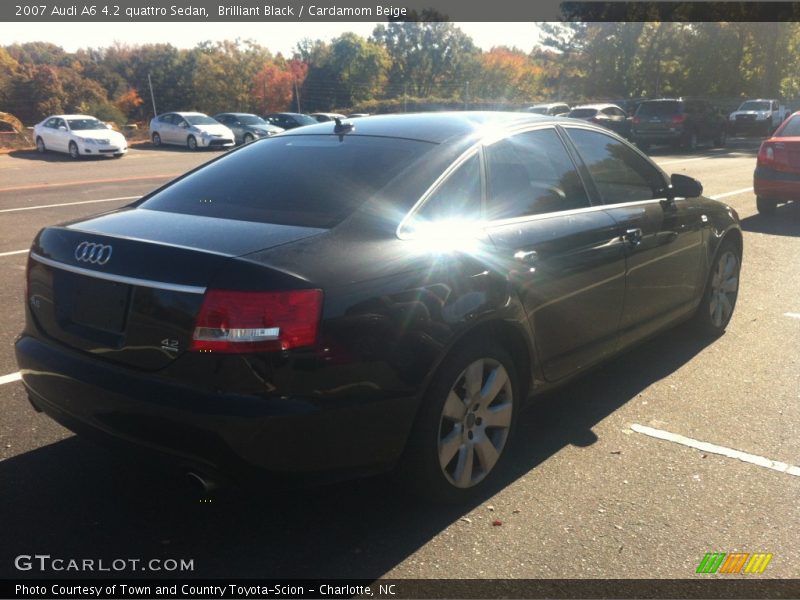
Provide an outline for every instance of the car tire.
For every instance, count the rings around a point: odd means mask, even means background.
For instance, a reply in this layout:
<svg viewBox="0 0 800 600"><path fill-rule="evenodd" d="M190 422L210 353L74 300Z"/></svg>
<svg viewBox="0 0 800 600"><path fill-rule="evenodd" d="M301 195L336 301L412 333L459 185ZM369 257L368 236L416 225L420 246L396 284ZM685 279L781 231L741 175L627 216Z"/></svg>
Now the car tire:
<svg viewBox="0 0 800 600"><path fill-rule="evenodd" d="M192 151L196 151L198 150L198 146L196 138L192 135L190 135L187 139L187 148Z"/></svg>
<svg viewBox="0 0 800 600"><path fill-rule="evenodd" d="M757 196L756 200L757 208L758 213L762 215L771 216L775 214L777 206L777 201L765 198L761 196Z"/></svg>
<svg viewBox="0 0 800 600"><path fill-rule="evenodd" d="M727 142L727 132L725 128L722 128L714 139L714 146L720 148L725 146Z"/></svg>
<svg viewBox="0 0 800 600"><path fill-rule="evenodd" d="M501 470L509 451L521 403L521 388L513 359L504 348L490 341L476 340L456 350L444 361L423 399L401 466L400 474L410 490L418 495L435 502L453 504L467 501L482 493Z"/></svg>
<svg viewBox="0 0 800 600"><path fill-rule="evenodd" d="M730 239L726 239L722 243L716 254L710 270L703 297L694 318L694 323L698 332L705 336L716 337L723 333L732 316L738 295L741 260L741 252L738 246Z"/></svg>
<svg viewBox="0 0 800 600"><path fill-rule="evenodd" d="M254 141L254 139L255 139L253 135L249 133L246 133L243 137L243 144L248 144Z"/></svg>
<svg viewBox="0 0 800 600"><path fill-rule="evenodd" d="M116 153L118 154L113 154L113 158L116 159L122 158L123 155L124 157L124 154L120 153Z"/></svg>
<svg viewBox="0 0 800 600"><path fill-rule="evenodd" d="M637 140L635 143L638 148L644 152L648 152L651 146L650 142L645 141Z"/></svg>
<svg viewBox="0 0 800 600"><path fill-rule="evenodd" d="M70 142L68 148L70 157L74 160L76 160L80 158L79 148L75 142Z"/></svg>
<svg viewBox="0 0 800 600"><path fill-rule="evenodd" d="M47 149L43 140L41 137L37 137L36 140L36 149L38 153L43 154L47 151Z"/></svg>
<svg viewBox="0 0 800 600"><path fill-rule="evenodd" d="M160 135L157 133L153 133L151 139L154 146L159 147L162 145L162 141Z"/></svg>

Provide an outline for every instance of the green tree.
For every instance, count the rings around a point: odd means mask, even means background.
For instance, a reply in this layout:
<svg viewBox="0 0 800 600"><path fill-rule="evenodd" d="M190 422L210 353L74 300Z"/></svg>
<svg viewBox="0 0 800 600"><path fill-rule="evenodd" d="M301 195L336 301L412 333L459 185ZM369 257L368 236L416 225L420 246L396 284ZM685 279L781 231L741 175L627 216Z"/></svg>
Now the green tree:
<svg viewBox="0 0 800 600"><path fill-rule="evenodd" d="M470 74L478 70L477 60L479 52L468 35L451 23L444 21L442 16L431 10L422 11L418 21L399 21L379 25L373 30L372 41L385 47L391 60L389 75L390 93L395 96L407 94L419 97L426 97L435 94L445 97L457 96L463 93Z"/></svg>

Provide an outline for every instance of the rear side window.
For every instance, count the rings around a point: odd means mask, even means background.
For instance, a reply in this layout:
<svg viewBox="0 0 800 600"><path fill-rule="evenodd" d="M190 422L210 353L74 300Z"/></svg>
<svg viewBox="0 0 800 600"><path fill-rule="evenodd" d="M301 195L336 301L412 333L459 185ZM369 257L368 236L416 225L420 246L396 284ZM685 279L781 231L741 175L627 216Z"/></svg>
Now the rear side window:
<svg viewBox="0 0 800 600"><path fill-rule="evenodd" d="M569 128L569 133L590 173L604 204L614 204L659 198L665 185L663 175L644 158L620 141L601 133L583 129Z"/></svg>
<svg viewBox="0 0 800 600"><path fill-rule="evenodd" d="M414 217L414 223L427 222L456 221L476 221L481 218L482 198L480 163L478 155L473 155L455 170L433 193Z"/></svg>
<svg viewBox="0 0 800 600"><path fill-rule="evenodd" d="M491 145L487 149L488 188L487 215L488 220L506 219L585 207L589 204L582 182L561 140L554 129L544 129L515 135Z"/></svg>
<svg viewBox="0 0 800 600"><path fill-rule="evenodd" d="M401 172L437 145L430 143L404 139L358 136L306 135L269 138L231 153L165 188L141 204L140 208L194 215L249 221L311 227L330 228L342 221Z"/></svg>
<svg viewBox="0 0 800 600"><path fill-rule="evenodd" d="M681 111L681 104L677 101L660 101L658 102L643 102L639 107L636 113L637 116L642 117L656 117L669 116L675 114L679 114Z"/></svg>
<svg viewBox="0 0 800 600"><path fill-rule="evenodd" d="M597 109L589 109L583 108L585 109L573 109L568 115L569 117L574 118L588 118L593 117L598 113Z"/></svg>
<svg viewBox="0 0 800 600"><path fill-rule="evenodd" d="M800 116L791 117L777 137L796 137L800 136Z"/></svg>

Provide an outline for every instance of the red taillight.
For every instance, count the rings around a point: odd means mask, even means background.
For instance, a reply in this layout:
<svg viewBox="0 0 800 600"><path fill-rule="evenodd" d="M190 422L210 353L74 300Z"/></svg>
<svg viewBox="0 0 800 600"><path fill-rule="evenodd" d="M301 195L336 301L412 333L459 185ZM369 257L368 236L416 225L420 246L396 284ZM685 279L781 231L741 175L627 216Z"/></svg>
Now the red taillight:
<svg viewBox="0 0 800 600"><path fill-rule="evenodd" d="M769 165L773 164L775 159L774 152L774 148L773 144L766 142L762 143L757 156L757 163L763 165Z"/></svg>
<svg viewBox="0 0 800 600"><path fill-rule="evenodd" d="M641 122L641 118L637 116L634 116L632 119L632 123L634 124L638 124Z"/></svg>
<svg viewBox="0 0 800 600"><path fill-rule="evenodd" d="M190 349L194 351L232 353L240 353L283 350L312 345L316 342L322 303L322 291L317 289L274 292L248 292L221 290L207 290L197 319Z"/></svg>
<svg viewBox="0 0 800 600"><path fill-rule="evenodd" d="M673 124L680 124L685 122L686 120L686 115L682 114L678 114L680 115L674 115L671 120Z"/></svg>

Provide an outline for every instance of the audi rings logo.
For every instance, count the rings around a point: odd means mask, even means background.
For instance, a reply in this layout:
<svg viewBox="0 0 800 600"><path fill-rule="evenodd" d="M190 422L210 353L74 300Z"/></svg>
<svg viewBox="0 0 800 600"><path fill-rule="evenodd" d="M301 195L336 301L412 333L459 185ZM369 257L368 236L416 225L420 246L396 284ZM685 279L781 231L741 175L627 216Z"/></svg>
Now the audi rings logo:
<svg viewBox="0 0 800 600"><path fill-rule="evenodd" d="M112 246L84 241L77 246L74 255L77 261L81 262L85 262L98 265L104 265L110 260L112 253Z"/></svg>

